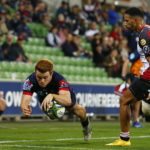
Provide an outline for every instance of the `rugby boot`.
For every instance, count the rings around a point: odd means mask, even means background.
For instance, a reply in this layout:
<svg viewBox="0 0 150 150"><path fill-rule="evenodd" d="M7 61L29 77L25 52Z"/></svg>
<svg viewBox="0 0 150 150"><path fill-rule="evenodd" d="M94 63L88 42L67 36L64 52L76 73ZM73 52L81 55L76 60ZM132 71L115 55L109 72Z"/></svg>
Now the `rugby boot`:
<svg viewBox="0 0 150 150"><path fill-rule="evenodd" d="M132 127L139 128L143 128L145 127L138 122L134 122L132 126Z"/></svg>
<svg viewBox="0 0 150 150"><path fill-rule="evenodd" d="M90 125L90 123L87 125L89 126L83 127L84 140L87 141L91 139L92 133L92 129Z"/></svg>
<svg viewBox="0 0 150 150"><path fill-rule="evenodd" d="M118 139L111 143L105 145L112 146L130 146L131 144L130 140L126 141L121 139L121 138Z"/></svg>

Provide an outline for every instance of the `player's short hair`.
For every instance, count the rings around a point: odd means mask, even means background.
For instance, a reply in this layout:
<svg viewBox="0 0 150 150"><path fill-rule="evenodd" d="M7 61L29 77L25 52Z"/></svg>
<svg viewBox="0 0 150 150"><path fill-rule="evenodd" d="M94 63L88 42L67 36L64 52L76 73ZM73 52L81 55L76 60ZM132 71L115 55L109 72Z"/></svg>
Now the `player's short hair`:
<svg viewBox="0 0 150 150"><path fill-rule="evenodd" d="M53 65L52 61L51 61L47 59L41 59L36 63L35 68L35 72L37 70L42 73L44 73L48 71L51 73L53 70Z"/></svg>
<svg viewBox="0 0 150 150"><path fill-rule="evenodd" d="M142 18L144 18L144 16L143 12L139 9L135 7L130 7L132 8L128 8L125 12L125 14L127 14L134 17L136 16Z"/></svg>

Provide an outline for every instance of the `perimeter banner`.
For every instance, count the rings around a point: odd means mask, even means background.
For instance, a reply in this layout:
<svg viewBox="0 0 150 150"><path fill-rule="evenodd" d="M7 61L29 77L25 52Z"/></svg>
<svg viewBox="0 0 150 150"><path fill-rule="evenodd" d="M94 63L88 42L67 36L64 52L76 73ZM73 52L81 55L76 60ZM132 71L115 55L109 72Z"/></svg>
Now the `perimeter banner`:
<svg viewBox="0 0 150 150"><path fill-rule="evenodd" d="M114 94L114 90L115 86L103 85L80 84L73 84L72 82L71 86L73 87L74 91L76 94L77 100L79 103L80 104L86 108L87 112L88 113L98 115L118 115L119 113L119 96L118 96ZM20 106L22 91L23 82L16 82L0 81L0 90L3 94L7 104L7 107L3 115L21 115ZM37 99L37 97L35 93L32 98L31 107L32 105L32 114L35 115L42 115L43 113L40 109L40 105Z"/></svg>

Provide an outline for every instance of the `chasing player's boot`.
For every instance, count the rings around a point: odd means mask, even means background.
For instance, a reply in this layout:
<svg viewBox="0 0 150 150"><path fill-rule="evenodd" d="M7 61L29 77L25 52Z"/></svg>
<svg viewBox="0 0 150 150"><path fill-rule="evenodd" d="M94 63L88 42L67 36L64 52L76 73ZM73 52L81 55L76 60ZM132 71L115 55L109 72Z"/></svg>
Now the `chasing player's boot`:
<svg viewBox="0 0 150 150"><path fill-rule="evenodd" d="M143 128L145 127L138 122L134 122L132 126L132 127L139 128Z"/></svg>
<svg viewBox="0 0 150 150"><path fill-rule="evenodd" d="M131 144L130 140L126 141L121 139L121 138L118 139L111 143L105 145L112 146L130 146Z"/></svg>

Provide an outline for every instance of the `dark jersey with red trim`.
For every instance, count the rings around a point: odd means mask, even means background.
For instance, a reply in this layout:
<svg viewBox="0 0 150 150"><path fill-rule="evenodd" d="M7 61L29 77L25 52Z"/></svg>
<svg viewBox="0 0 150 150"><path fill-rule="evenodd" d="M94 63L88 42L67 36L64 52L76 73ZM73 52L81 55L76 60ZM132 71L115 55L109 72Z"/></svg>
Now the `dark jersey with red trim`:
<svg viewBox="0 0 150 150"><path fill-rule="evenodd" d="M141 78L145 80L150 81L150 66L143 74L141 77Z"/></svg>
<svg viewBox="0 0 150 150"><path fill-rule="evenodd" d="M73 90L70 85L62 75L54 71L53 70L53 74L51 82L46 86L48 87L42 88L38 85L38 83L36 79L35 73L33 73L28 77L23 86L23 94L27 95L31 95L31 97L33 93L36 92L38 96L38 98L41 104L43 100L48 94L52 93L53 94L58 94L59 91L62 90L70 91L72 102L73 104L75 100L75 92L74 94Z"/></svg>

